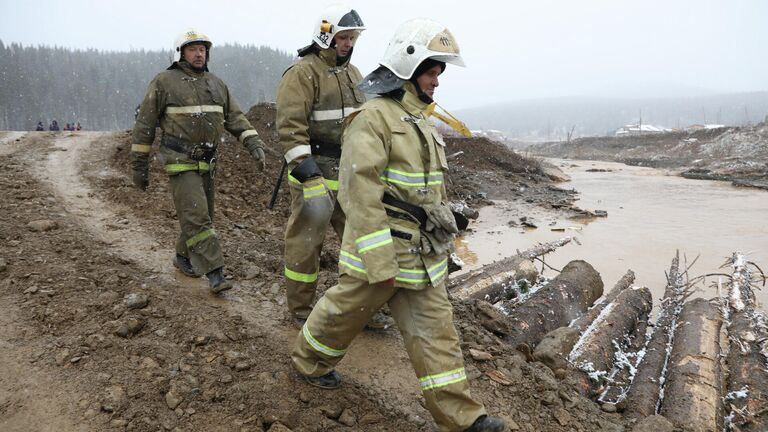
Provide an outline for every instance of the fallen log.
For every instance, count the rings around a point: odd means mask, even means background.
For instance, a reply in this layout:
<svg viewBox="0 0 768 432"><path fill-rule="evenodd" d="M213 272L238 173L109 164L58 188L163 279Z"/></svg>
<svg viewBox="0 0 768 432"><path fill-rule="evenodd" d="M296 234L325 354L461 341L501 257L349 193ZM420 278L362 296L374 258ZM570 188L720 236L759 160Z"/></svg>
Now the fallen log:
<svg viewBox="0 0 768 432"><path fill-rule="evenodd" d="M454 298L463 300L474 299L486 301L492 304L502 300L508 300L516 297L522 292L535 283L538 277L538 272L533 264L532 259L549 253L570 242L573 237L567 237L556 241L539 245L535 247L478 269L450 280L448 284L448 290Z"/></svg>
<svg viewBox="0 0 768 432"><path fill-rule="evenodd" d="M598 272L590 265L584 261L576 260L567 264L560 273L545 286L534 292L523 302L502 301L502 308L509 318L509 332L504 338L505 342L515 347L526 345L523 349L530 353L547 333L559 327L563 327L585 312L603 292L603 283Z"/></svg>
<svg viewBox="0 0 768 432"><path fill-rule="evenodd" d="M578 329L580 333L583 333L600 314L605 307L616 299L619 294L628 288L634 283L635 277L634 273L630 268L626 273L603 298L601 301L591 308L583 315L570 324L570 327Z"/></svg>
<svg viewBox="0 0 768 432"><path fill-rule="evenodd" d="M713 432L722 430L723 414L720 374L720 331L723 320L717 307L705 299L697 298L686 303L681 312L674 339L669 365L668 380L664 387L664 397L660 413L675 425L687 431L698 432Z"/></svg>
<svg viewBox="0 0 768 432"><path fill-rule="evenodd" d="M617 352L622 352L628 347L638 328L638 323L647 321L652 308L652 296L650 290L644 287L621 291L615 299L603 309L602 313L597 317L582 335L569 355L569 360L575 367L584 372L581 376L579 389L582 394L589 396L594 396L602 392L614 367Z"/></svg>
<svg viewBox="0 0 768 432"><path fill-rule="evenodd" d="M752 283L751 271L743 254L734 253L730 261L733 271L728 288L728 307L729 319L728 330L730 351L726 359L728 371L725 402L728 415L728 426L743 431L768 431L768 374L766 370L768 347L768 331L766 327L766 317L757 310Z"/></svg>
<svg viewBox="0 0 768 432"><path fill-rule="evenodd" d="M631 418L639 419L657 414L661 395L661 390L666 374L666 365L676 320L684 295L686 283L683 282L683 276L679 270L679 251L672 261L667 278L667 283L653 332L646 345L643 356L638 365L636 373L627 394L626 404L627 408L625 415Z"/></svg>
<svg viewBox="0 0 768 432"><path fill-rule="evenodd" d="M593 306L583 315L570 323L568 327L570 330L562 328L556 329L546 335L544 339L539 343L534 351L533 356L536 360L545 364L553 370L561 369L565 369L567 363L567 359L573 348L584 332L605 307L608 304L615 300L618 294L630 286L634 280L634 273L629 269L626 274L619 280L609 293L602 297L601 302Z"/></svg>

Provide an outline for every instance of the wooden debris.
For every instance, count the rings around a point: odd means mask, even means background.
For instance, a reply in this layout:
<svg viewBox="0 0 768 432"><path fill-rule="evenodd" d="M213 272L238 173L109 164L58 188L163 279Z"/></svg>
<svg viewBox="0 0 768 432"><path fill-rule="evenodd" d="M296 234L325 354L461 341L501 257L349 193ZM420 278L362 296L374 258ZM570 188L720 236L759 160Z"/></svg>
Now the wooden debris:
<svg viewBox="0 0 768 432"><path fill-rule="evenodd" d="M503 303L503 308L507 311L509 318L508 333L504 338L505 342L516 347L522 343L533 349L544 337L547 333L557 328L566 326L573 320L585 312L603 292L603 283L598 272L588 263L579 260L568 263L559 274L545 286L533 293L523 302L514 304L509 301Z"/></svg>
<svg viewBox="0 0 768 432"><path fill-rule="evenodd" d="M684 274L679 271L679 251L672 261L667 278L667 283L663 299L661 300L660 309L653 333L646 345L644 355L637 368L636 374L627 394L627 409L625 414L630 418L635 418L639 419L657 414L662 386L666 377L666 369L668 354L668 348L673 337L673 329L684 298L686 284L683 280Z"/></svg>
<svg viewBox="0 0 768 432"><path fill-rule="evenodd" d="M728 331L730 348L726 361L728 373L725 402L728 412L729 426L744 432L768 431L768 374L766 370L768 347L768 333L765 315L757 310L750 267L748 262L742 254L734 253L730 261L733 270L731 281L728 285L728 303L725 310L729 315Z"/></svg>
<svg viewBox="0 0 768 432"><path fill-rule="evenodd" d="M720 374L720 331L723 320L717 307L709 301L698 298L688 302L684 305L677 324L669 366L668 381L664 388L664 398L660 412L676 426L688 431L707 432L722 431L723 414Z"/></svg>

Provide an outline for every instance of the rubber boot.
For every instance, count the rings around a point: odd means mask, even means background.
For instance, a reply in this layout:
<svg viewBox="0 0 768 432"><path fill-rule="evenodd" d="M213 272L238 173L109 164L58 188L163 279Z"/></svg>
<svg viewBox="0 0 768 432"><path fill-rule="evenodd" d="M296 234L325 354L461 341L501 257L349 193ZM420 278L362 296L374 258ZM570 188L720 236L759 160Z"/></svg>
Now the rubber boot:
<svg viewBox="0 0 768 432"><path fill-rule="evenodd" d="M505 430L505 425L504 421L500 418L486 415L482 415L476 419L474 423L467 429L463 432L501 432Z"/></svg>
<svg viewBox="0 0 768 432"><path fill-rule="evenodd" d="M210 291L215 294L231 289L233 287L232 283L226 280L223 273L223 266L206 274L209 282Z"/></svg>
<svg viewBox="0 0 768 432"><path fill-rule="evenodd" d="M331 370L329 373L316 377L304 376L303 374L302 376L305 381L311 385L324 389L334 389L338 388L341 384L341 377L335 370Z"/></svg>
<svg viewBox="0 0 768 432"><path fill-rule="evenodd" d="M394 325L394 321L388 316L381 311L378 311L368 322L365 327L366 330L380 331L390 328Z"/></svg>
<svg viewBox="0 0 768 432"><path fill-rule="evenodd" d="M188 257L183 256L178 254L176 254L173 264L180 272L187 276L192 277L197 277L199 276L195 271Z"/></svg>

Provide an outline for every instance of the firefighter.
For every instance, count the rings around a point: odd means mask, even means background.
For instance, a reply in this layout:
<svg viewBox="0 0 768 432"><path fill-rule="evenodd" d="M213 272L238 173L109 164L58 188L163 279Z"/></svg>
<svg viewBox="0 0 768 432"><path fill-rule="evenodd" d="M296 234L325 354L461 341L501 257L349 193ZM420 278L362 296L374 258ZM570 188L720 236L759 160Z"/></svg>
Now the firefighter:
<svg viewBox="0 0 768 432"><path fill-rule="evenodd" d="M341 158L339 177L339 202L347 218L339 260L339 284L329 289L317 303L296 339L291 355L294 366L307 382L320 388L337 388L342 380L334 368L343 357L352 341L376 310L387 303L400 330L428 409L442 431L503 431L505 426L500 418L488 416L482 404L471 396L463 359L445 286L448 254L453 247L453 234L458 232L455 218L447 206L443 175L447 167L443 140L425 115L447 63L464 66L456 40L446 27L430 20L416 19L402 24L395 33L378 68L364 79L360 87L365 93L381 95L367 103L349 118L343 135L344 151Z"/></svg>
<svg viewBox="0 0 768 432"><path fill-rule="evenodd" d="M149 183L148 172L151 146L155 137L155 126L158 121L163 133L159 151L165 163L165 171L169 176L174 203L178 217L181 231L176 244L176 255L172 263L183 273L189 276L207 275L211 292L216 293L233 288L231 282L225 279L223 271L224 262L217 234L213 227L214 203L214 181L218 146L225 129L238 138L255 160L258 171L265 168L265 159L262 141L237 104L223 81L208 71L212 42L206 35L191 29L180 34L174 45L174 60L170 67L156 76L151 82L139 110L133 132L132 159L133 183L144 191Z"/></svg>
<svg viewBox="0 0 768 432"><path fill-rule="evenodd" d="M277 128L289 170L289 182L291 197L291 212L285 232L285 268L287 303L292 317L297 324L302 324L311 311L317 284L320 254L329 223L341 240L344 229L344 214L333 196L338 188L338 165L341 152L341 126L343 119L359 108L365 100L364 94L356 87L362 78L360 72L350 61L356 40L366 27L357 12L345 6L333 5L325 10L314 26L311 44L298 50L299 61L286 70L277 90ZM378 316L371 321L371 327L383 328L387 323L385 318Z"/></svg>

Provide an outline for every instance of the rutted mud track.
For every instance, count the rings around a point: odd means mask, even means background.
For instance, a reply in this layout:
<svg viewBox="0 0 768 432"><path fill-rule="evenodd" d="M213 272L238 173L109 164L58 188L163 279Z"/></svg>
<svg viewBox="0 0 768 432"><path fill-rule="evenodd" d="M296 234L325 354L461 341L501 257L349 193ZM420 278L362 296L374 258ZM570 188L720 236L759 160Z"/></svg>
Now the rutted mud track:
<svg viewBox="0 0 768 432"><path fill-rule="evenodd" d="M282 229L287 213L287 199L284 193L273 211L263 209L278 162L272 157L270 171L261 175L250 171L244 150L227 141L218 173L216 226L221 235L229 273L235 278L236 288L221 299L208 295L204 281L180 276L170 265L177 225L166 182L156 163L146 194L131 188L127 174L112 167L124 167L127 137L124 133L81 132L69 134L29 133L18 142L2 145L0 249L0 313L1 317L0 430L254 430L329 430L404 431L433 430L431 418L421 404L418 386L396 330L360 335L339 369L346 383L339 391L319 391L296 380L288 359L289 346L298 331L284 318L284 292L281 286ZM479 326L466 319L463 305L457 304L457 323L465 349L476 348L494 354L491 361L475 361L466 353L473 389L491 412L506 417L515 431L622 430L620 418L603 413L539 363L527 363ZM334 247L322 259L321 287L335 283ZM499 370L510 380L500 384L484 375ZM129 293L148 300L148 305L126 303ZM254 120L263 135L271 141L269 126ZM117 336L119 328L128 329L128 337Z"/></svg>

